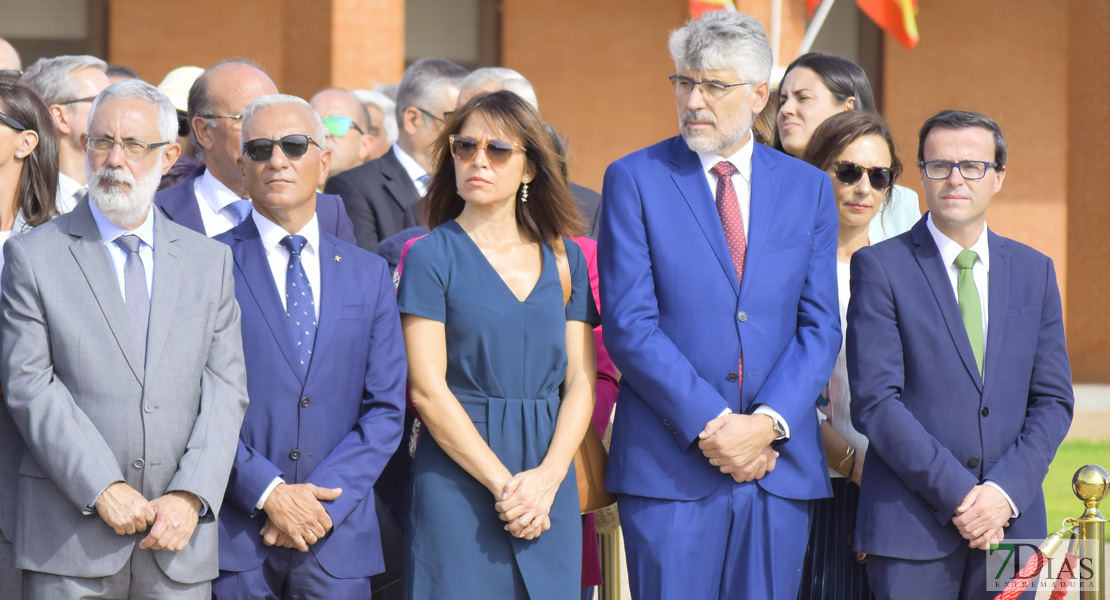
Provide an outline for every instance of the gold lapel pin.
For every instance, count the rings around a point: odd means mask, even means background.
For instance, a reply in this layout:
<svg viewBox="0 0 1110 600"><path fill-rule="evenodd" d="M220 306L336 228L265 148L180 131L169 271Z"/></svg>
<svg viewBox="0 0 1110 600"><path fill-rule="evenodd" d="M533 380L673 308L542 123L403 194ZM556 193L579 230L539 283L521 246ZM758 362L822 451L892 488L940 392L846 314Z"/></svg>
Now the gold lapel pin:
<svg viewBox="0 0 1110 600"><path fill-rule="evenodd" d="M337 255L334 258L335 262L339 263L341 260L341 256Z"/></svg>

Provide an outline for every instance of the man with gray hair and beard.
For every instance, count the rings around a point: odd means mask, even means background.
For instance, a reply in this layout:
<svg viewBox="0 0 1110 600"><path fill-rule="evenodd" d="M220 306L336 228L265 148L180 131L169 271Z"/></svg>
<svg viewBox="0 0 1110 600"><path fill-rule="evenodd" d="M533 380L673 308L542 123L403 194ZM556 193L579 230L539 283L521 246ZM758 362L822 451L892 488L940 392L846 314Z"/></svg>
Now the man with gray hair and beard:
<svg viewBox="0 0 1110 600"><path fill-rule="evenodd" d="M15 552L27 599L87 597L120 598L209 598L217 572L217 516L224 493L247 400L239 308L235 301L231 254L225 246L175 224L150 207L160 178L178 156L175 110L167 97L145 81L131 80L108 86L91 105L86 138L89 194L73 211L6 243L0 307L0 375L9 411L25 445L21 455Z"/></svg>
<svg viewBox="0 0 1110 600"><path fill-rule="evenodd" d="M814 403L828 379L841 343L835 266L838 223L828 175L808 165L753 142L750 124L768 101L772 54L762 25L751 15L717 10L671 33L669 44L677 73L670 77L682 134L614 162L605 174L598 254L606 347L623 377L615 418L606 488L618 493L633 598L796 599L809 525L809 501L831 494Z"/></svg>

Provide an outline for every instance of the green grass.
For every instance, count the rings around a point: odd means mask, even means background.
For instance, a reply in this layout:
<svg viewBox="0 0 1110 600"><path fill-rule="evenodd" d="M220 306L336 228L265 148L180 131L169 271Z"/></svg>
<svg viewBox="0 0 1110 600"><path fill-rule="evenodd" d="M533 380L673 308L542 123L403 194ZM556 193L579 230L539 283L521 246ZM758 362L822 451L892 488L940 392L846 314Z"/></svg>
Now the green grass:
<svg viewBox="0 0 1110 600"><path fill-rule="evenodd" d="M1095 442L1080 440L1069 441L1065 440L1060 447L1051 465L1043 485L1046 502L1047 520L1049 532L1054 532L1060 525L1062 520L1067 517L1079 517L1083 511L1083 505L1071 490L1072 478L1077 470L1084 465L1094 463L1110 470L1110 441ZM1103 515L1110 515L1110 495L1104 499L1100 509Z"/></svg>

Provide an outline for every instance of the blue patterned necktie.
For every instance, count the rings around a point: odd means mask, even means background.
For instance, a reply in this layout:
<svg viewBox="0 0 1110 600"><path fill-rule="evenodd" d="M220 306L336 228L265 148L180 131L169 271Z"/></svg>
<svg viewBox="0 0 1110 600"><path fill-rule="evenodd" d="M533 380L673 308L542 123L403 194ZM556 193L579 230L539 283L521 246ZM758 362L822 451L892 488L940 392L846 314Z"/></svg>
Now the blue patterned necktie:
<svg viewBox="0 0 1110 600"><path fill-rule="evenodd" d="M148 292L144 265L139 253L141 242L140 238L133 234L125 234L118 237L113 241L127 254L124 271L125 302L139 351L145 363L146 346L150 301Z"/></svg>
<svg viewBox="0 0 1110 600"><path fill-rule="evenodd" d="M240 224L249 214L252 208L252 201L249 199L240 199L232 202L225 207L229 211L237 218L236 225Z"/></svg>
<svg viewBox="0 0 1110 600"><path fill-rule="evenodd" d="M286 277L286 308L290 329L293 335L300 364L306 373L311 359L317 325L313 294L301 260L301 253L308 240L302 236L296 235L287 235L279 242L290 253Z"/></svg>

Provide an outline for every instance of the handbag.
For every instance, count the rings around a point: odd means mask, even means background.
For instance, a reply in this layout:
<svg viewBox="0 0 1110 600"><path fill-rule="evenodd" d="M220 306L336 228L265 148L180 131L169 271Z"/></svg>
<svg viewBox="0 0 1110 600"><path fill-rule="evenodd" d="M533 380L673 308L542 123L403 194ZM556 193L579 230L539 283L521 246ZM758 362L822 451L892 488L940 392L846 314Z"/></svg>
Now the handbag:
<svg viewBox="0 0 1110 600"><path fill-rule="evenodd" d="M574 462L579 497L582 514L593 513L616 503L616 496L604 488L608 453L597 432L591 424L587 426L586 434L575 455ZM563 241L560 236L552 245L556 264L563 292L564 306L568 303L571 293L571 279L568 259Z"/></svg>

